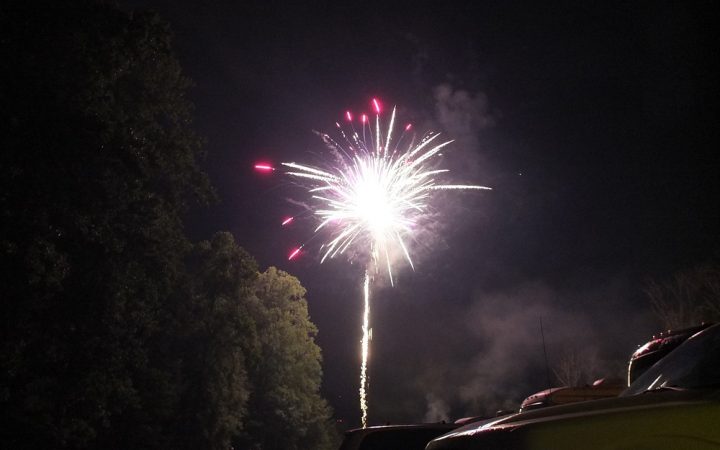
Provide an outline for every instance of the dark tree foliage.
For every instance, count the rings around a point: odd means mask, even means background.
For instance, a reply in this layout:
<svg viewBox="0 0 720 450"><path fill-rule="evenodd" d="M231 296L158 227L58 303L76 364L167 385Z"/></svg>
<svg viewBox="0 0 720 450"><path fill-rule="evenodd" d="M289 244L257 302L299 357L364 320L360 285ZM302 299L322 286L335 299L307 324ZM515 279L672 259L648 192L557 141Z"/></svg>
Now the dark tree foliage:
<svg viewBox="0 0 720 450"><path fill-rule="evenodd" d="M171 50L171 34L167 25L153 14L129 14L103 2L75 1L39 5L31 3L0 8L0 44L4 63L0 67L0 289L0 408L4 412L0 428L0 448L148 448L227 449L233 441L264 448L325 448L331 441L327 426L328 408L318 393L320 378L320 353L312 338L316 331L308 317L303 288L297 280L273 269L259 275L255 261L226 233L219 233L210 241L192 245L185 236L181 219L191 205L204 203L213 197L208 181L197 165L202 143L190 128L191 106L185 96L189 84ZM265 444L271 428L284 435L282 443Z"/></svg>
<svg viewBox="0 0 720 450"><path fill-rule="evenodd" d="M645 288L653 313L660 320L664 329L679 329L705 323L720 322L720 266L716 263L708 263L677 272L672 278L661 282L657 281L650 281Z"/></svg>
<svg viewBox="0 0 720 450"><path fill-rule="evenodd" d="M259 339L260 359L249 368L253 387L248 406L247 432L237 442L239 448L252 448L268 450L288 450L336 448L337 441L330 425L330 409L319 393L322 374L320 349L314 341L317 329L310 320L305 295L305 290L297 278L271 267L258 276L255 284L254 317Z"/></svg>
<svg viewBox="0 0 720 450"><path fill-rule="evenodd" d="M191 106L184 96L188 83L171 51L169 28L154 15L131 15L103 4L88 2L59 2L39 6L28 4L4 8L1 25L3 60L0 70L0 122L4 128L0 136L0 257L2 261L2 334L0 407L6 412L3 435L4 448L43 448L97 446L131 448L135 442L163 443L162 419L171 420L173 396L166 370L153 362L153 343L164 326L166 303L176 284L188 246L180 220L189 204L209 198L210 192L206 178L196 165L201 143L188 126Z"/></svg>
<svg viewBox="0 0 720 450"><path fill-rule="evenodd" d="M330 409L319 393L322 372L320 349L313 340L317 330L309 318L304 289L297 278L271 267L263 273L258 274L255 262L242 248L238 247L229 233L217 233L210 242L200 242L193 250L186 279L179 293L167 354L180 357L178 384L182 401L177 411L179 435L174 447L189 448L226 449L232 444L237 448L273 450L314 449L318 450L336 448L337 440L330 422Z"/></svg>
<svg viewBox="0 0 720 450"><path fill-rule="evenodd" d="M246 404L252 388L247 368L260 359L257 329L253 317L255 308L252 296L258 270L253 258L237 245L229 233L217 233L210 242L202 242L196 245L190 259L188 275L178 298L170 341L169 355L181 355L179 369L181 377L178 381L182 402L177 410L179 439L175 447L190 448L228 449L232 438L243 432L243 423L247 413Z"/></svg>

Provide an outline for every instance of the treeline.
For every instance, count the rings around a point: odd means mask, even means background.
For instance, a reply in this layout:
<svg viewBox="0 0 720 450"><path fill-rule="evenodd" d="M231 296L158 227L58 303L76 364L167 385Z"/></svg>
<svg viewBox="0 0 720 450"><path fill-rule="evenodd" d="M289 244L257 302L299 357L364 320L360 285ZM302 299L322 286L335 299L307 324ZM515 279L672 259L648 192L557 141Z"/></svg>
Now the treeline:
<svg viewBox="0 0 720 450"><path fill-rule="evenodd" d="M4 61L0 68L0 257L1 265L0 408L3 412L0 447L10 449L59 448L294 449L327 448L334 444L329 408L318 392L321 379L320 350L313 340L317 331L309 318L303 288L297 279L273 268L260 273L254 260L226 233L217 233L210 241L193 243L185 235L182 221L189 208L212 201L214 195L208 179L198 166L203 144L191 128L191 105L185 96L189 84L172 52L169 26L153 14L126 12L99 1L6 5L0 13L0 44Z"/></svg>

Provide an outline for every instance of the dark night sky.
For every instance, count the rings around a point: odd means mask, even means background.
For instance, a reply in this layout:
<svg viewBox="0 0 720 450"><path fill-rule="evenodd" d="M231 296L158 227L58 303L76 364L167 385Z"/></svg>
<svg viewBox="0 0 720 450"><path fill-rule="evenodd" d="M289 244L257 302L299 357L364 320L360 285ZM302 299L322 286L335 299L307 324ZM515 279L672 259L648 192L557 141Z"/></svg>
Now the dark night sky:
<svg viewBox="0 0 720 450"><path fill-rule="evenodd" d="M503 405L514 406L526 396L547 386L538 323L542 316L550 363L574 347L594 362L593 376L622 373L621 361L659 327L646 308L642 283L720 256L718 198L720 192L717 113L713 60L717 59L712 2L576 2L549 7L541 1L531 6L516 2L436 2L432 8L415 2L297 2L209 2L126 0L128 8L153 8L172 24L179 58L195 85L190 95L196 106L196 128L207 140L206 168L223 201L189 218L194 238L205 238L217 230L229 230L263 267L274 265L301 278L324 355L324 392L339 417L351 425L359 425L358 400L361 268L341 259L321 264L312 250L297 262L286 262L287 250L313 232L309 221L285 232L278 225L278 217L293 210L286 198L303 195L282 179L258 176L251 168L258 159L311 161L324 147L311 130L331 131L345 109L365 110L373 95L397 106L404 120L440 131L457 140L445 159L454 180L493 186L493 192L447 196L436 232L418 246L416 271L402 270L395 288L377 287L373 304L373 343L371 363L370 423L426 420L480 413Z"/></svg>

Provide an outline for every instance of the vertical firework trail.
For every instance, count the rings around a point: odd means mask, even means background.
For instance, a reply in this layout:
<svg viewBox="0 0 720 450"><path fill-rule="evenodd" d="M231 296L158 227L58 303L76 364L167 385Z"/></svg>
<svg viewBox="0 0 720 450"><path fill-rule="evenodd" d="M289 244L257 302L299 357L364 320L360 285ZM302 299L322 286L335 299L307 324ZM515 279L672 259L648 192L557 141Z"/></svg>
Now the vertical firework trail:
<svg viewBox="0 0 720 450"><path fill-rule="evenodd" d="M361 133L355 130L352 113L346 112L347 129L336 123L340 139L333 139L328 134L318 133L332 155L331 161L318 166L284 162L285 174L297 180L310 195L312 203L309 207L319 221L314 233L323 232L329 236L321 247L321 261L342 254L365 263L361 378L359 391L363 428L367 426L368 410L368 360L371 335L369 324L371 273L379 274L382 265L392 286L394 282L391 262L402 257L414 268L406 241L428 224L431 200L434 192L445 190L485 190L489 187L473 185L442 184L436 179L447 173L448 169L438 169L437 158L441 155L440 151L453 141L437 142L438 134L429 132L416 142L411 124L406 125L399 137L395 138L395 109L384 132L381 128L380 103L374 98L372 103L375 114L375 127L364 113L360 117ZM272 172L276 169L270 163L257 163L255 169L262 172ZM302 244L290 252L289 259L297 258L306 244ZM282 221L283 226L290 224L294 218L288 217Z"/></svg>
<svg viewBox="0 0 720 450"><path fill-rule="evenodd" d="M364 429L367 425L368 408L367 397L367 392L369 389L369 384L367 378L367 369L369 349L369 321L370 305L369 301L370 289L369 291L370 276L369 272L366 268L364 279L363 288L364 306L362 330L363 334L361 343L362 349L362 357L360 381L360 405L362 416L360 420Z"/></svg>

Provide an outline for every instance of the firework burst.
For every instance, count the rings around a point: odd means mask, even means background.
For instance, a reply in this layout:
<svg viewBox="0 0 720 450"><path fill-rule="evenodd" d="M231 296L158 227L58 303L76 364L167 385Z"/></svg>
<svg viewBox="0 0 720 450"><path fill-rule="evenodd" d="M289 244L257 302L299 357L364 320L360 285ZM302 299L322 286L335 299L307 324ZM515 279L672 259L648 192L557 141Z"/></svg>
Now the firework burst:
<svg viewBox="0 0 720 450"><path fill-rule="evenodd" d="M381 127L380 103L373 98L372 105L376 114L374 125L365 114L360 116L360 130L355 130L352 113L347 112L345 117L349 125L345 128L337 124L339 138L334 139L327 134L319 133L333 157L333 163L317 166L284 161L285 174L298 180L312 197L311 210L320 222L314 232L325 234L327 238L321 248L321 261L352 251L354 255L363 255L367 262L364 281L364 302L360 399L363 427L367 426L367 364L369 352L369 302L371 273L378 273L381 266L393 285L393 270L392 265L395 255L400 255L414 268L408 241L422 224L422 218L427 218L433 193L443 190L489 190L485 186L443 183L440 179L449 170L438 168L437 159L441 150L452 142L438 139L440 135L431 133L416 141L411 125L404 126L398 136L395 135L395 108L390 116L387 127ZM256 170L270 172L276 170L267 164L257 164ZM296 258L303 246L299 246L290 254L289 259ZM290 223L287 218L282 224Z"/></svg>
<svg viewBox="0 0 720 450"><path fill-rule="evenodd" d="M326 134L320 135L334 156L335 164L324 168L291 162L281 163L288 169L285 174L301 179L314 201L314 214L321 220L314 232L326 231L328 238L322 247L322 261L344 253L350 248L370 256L375 267L384 266L392 284L393 276L391 255L400 253L412 268L413 264L406 240L427 214L433 191L444 190L486 190L491 188L474 185L444 184L437 179L448 169L437 169L433 160L451 141L438 142L439 134L428 134L417 143L408 135L411 128L408 124L398 139L394 140L395 109L394 108L384 135L380 126L380 115L376 115L376 126L374 132L365 117L362 121L362 133L353 130L347 134L338 123L341 141L336 141ZM375 99L373 103L379 114L379 105ZM345 116L351 121L352 115L348 112Z"/></svg>

